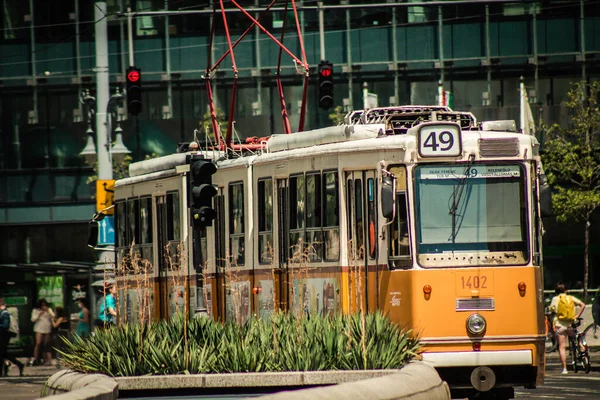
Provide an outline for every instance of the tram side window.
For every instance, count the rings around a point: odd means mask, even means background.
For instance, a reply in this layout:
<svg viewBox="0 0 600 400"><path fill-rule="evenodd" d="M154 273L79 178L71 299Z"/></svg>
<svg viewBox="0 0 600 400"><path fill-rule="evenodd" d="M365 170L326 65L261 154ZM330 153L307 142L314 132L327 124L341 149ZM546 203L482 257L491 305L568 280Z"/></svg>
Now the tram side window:
<svg viewBox="0 0 600 400"><path fill-rule="evenodd" d="M167 206L167 239L169 243L168 254L165 255L171 258L170 259L173 268L179 264L180 254L184 249L179 248L180 240L181 217L180 212L179 192L172 192L167 194L166 198ZM162 249L163 251L167 251L166 249Z"/></svg>
<svg viewBox="0 0 600 400"><path fill-rule="evenodd" d="M152 243L152 237L151 214L151 198L141 198L140 214L140 218L141 240L141 244L147 244Z"/></svg>
<svg viewBox="0 0 600 400"><path fill-rule="evenodd" d="M174 192L172 193L167 193L167 211L168 215L167 222L167 239L170 241L180 241L180 228L181 224L180 217L180 211L179 192Z"/></svg>
<svg viewBox="0 0 600 400"><path fill-rule="evenodd" d="M375 259L377 242L376 235L376 209L375 205L376 201L375 196L375 181L372 177L367 180L367 206L368 224L367 228L368 238L369 244L368 242L369 259Z"/></svg>
<svg viewBox="0 0 600 400"><path fill-rule="evenodd" d="M321 174L307 174L305 180L306 178L306 238L308 246L308 253L310 261L321 261L321 258L323 246L321 213Z"/></svg>
<svg viewBox="0 0 600 400"><path fill-rule="evenodd" d="M268 264L272 262L273 244L273 184L272 179L264 179L258 181L258 222L259 238L258 243L259 263L264 264Z"/></svg>
<svg viewBox="0 0 600 400"><path fill-rule="evenodd" d="M244 264L245 260L244 243L245 238L244 231L244 214L243 183L234 183L229 185L229 219L230 223L229 230L229 240L232 264L240 266Z"/></svg>
<svg viewBox="0 0 600 400"><path fill-rule="evenodd" d="M409 238L407 216L407 209L406 192L398 192L396 195L396 216L390 227L391 232L390 239L390 248L389 250L390 266L394 268L410 267L410 253Z"/></svg>
<svg viewBox="0 0 600 400"><path fill-rule="evenodd" d="M117 261L116 266L123 266L123 262L126 254L128 254L128 245L126 236L127 234L127 223L126 219L127 213L127 204L125 201L115 202L115 215L116 233L115 244L117 248Z"/></svg>
<svg viewBox="0 0 600 400"><path fill-rule="evenodd" d="M116 237L116 247L123 247L127 246L126 235L126 203L121 201L115 203L115 209Z"/></svg>
<svg viewBox="0 0 600 400"><path fill-rule="evenodd" d="M290 246L290 257L297 261L307 257L309 261L314 262L339 260L339 211L338 178L337 171L321 173L308 173L304 175L289 177L289 194L290 228L289 232Z"/></svg>
<svg viewBox="0 0 600 400"><path fill-rule="evenodd" d="M389 258L390 268L409 268L411 265L411 254L409 238L408 209L407 196L406 190L407 188L406 169L404 167L393 167L389 170L396 178L396 214L395 218L390 225L389 240Z"/></svg>
<svg viewBox="0 0 600 400"><path fill-rule="evenodd" d="M323 227L324 257L325 261L335 261L339 260L340 245L339 228L339 205L338 178L337 172L325 172L323 175Z"/></svg>
<svg viewBox="0 0 600 400"><path fill-rule="evenodd" d="M361 179L354 179L355 206L355 210L356 230L362 234L357 234L355 246L357 259L362 260L364 256L365 251L362 232L364 232L363 209L363 187Z"/></svg>
<svg viewBox="0 0 600 400"><path fill-rule="evenodd" d="M216 265L219 267L225 267L226 261L226 250L225 245L226 241L225 234L225 196L222 188L219 188L218 194L215 198L215 206L217 215L215 221L215 237L216 245L215 243ZM202 263L204 264L207 259L206 253L203 253Z"/></svg>
<svg viewBox="0 0 600 400"><path fill-rule="evenodd" d="M139 207L139 198L135 198L127 200L127 246L136 245L140 245L140 240Z"/></svg>
<svg viewBox="0 0 600 400"><path fill-rule="evenodd" d="M152 256L152 244L153 240L152 223L152 200L149 196L140 200L140 226L141 234L142 254L142 258L147 260L151 260Z"/></svg>
<svg viewBox="0 0 600 400"><path fill-rule="evenodd" d="M289 236L290 240L290 258L297 259L301 257L303 253L303 243L305 243L304 233L305 223L304 219L306 202L305 201L305 179L303 175L290 177L290 232Z"/></svg>

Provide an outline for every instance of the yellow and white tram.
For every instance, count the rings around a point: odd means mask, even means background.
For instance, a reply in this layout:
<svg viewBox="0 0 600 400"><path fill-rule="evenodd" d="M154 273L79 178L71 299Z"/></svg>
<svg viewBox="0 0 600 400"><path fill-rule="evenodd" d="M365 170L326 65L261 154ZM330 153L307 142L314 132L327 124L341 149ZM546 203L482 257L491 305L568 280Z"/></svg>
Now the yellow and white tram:
<svg viewBox="0 0 600 400"><path fill-rule="evenodd" d="M408 106L357 111L347 115L343 125L285 135L272 135L259 150L234 157L220 151L206 150L175 154L130 165L130 177L115 182L116 263L125 266L117 277L123 319L166 318L181 310L188 315L206 314L219 319L235 319L242 322L252 315L266 316L278 309L309 314L383 310L396 322L419 333L424 348L423 359L431 363L454 390L479 391L510 399L514 386L534 387L543 381L544 365L543 279L541 248L541 221L548 195L535 137L517 132L514 121L477 122L472 113L456 112L441 106L426 107ZM201 164L214 163L217 172L209 171L199 178L216 188L201 200L209 218L198 224L194 171L197 160ZM140 281L150 292L147 313L141 312ZM148 268L132 267L132 254L143 260Z"/></svg>

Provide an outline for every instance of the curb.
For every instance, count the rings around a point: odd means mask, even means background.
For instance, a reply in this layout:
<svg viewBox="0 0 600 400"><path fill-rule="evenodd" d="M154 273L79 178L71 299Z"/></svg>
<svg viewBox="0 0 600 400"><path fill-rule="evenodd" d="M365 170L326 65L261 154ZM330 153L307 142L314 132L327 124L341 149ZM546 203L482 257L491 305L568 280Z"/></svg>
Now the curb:
<svg viewBox="0 0 600 400"><path fill-rule="evenodd" d="M46 382L42 390L41 397L56 400L116 400L118 397L118 384L114 379L102 374L85 374L76 372L69 370L62 370L52 375Z"/></svg>
<svg viewBox="0 0 600 400"><path fill-rule="evenodd" d="M438 374L432 366L419 362L411 362L399 371L385 376L365 380L343 383L331 386L282 392L270 395L258 397L267 400L293 400L300 399L323 400L337 400L346 398L372 400L450 400L451 396L449 388L446 382L442 381Z"/></svg>
<svg viewBox="0 0 600 400"><path fill-rule="evenodd" d="M212 389L221 388L290 387L324 385L331 385L281 392L260 397L272 400L282 400L304 398L324 400L345 398L377 400L451 400L450 391L446 382L442 381L435 369L431 366L419 361L413 361L399 370L341 371L325 371L213 374L154 376L112 378L101 374L85 374L67 370L57 372L47 380L41 395L49 400L117 400L120 390L146 390L196 388Z"/></svg>

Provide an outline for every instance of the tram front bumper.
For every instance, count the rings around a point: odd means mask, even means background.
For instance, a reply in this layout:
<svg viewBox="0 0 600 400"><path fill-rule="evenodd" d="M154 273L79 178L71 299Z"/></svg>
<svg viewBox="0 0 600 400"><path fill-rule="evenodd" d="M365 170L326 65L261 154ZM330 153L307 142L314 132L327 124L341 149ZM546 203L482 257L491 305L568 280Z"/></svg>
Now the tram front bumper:
<svg viewBox="0 0 600 400"><path fill-rule="evenodd" d="M449 352L426 352L421 354L424 362L436 368L442 380L446 381L452 390L461 389L475 389L481 391L486 391L495 388L507 388L521 386L531 388L536 387L538 366L533 365L533 352L529 350L500 350L496 351L477 351L463 352L459 351Z"/></svg>
<svg viewBox="0 0 600 400"><path fill-rule="evenodd" d="M531 350L511 350L507 351L492 351L448 352L426 352L422 354L422 360L436 368L447 367L463 367L494 366L524 365L531 366L533 363L533 356Z"/></svg>

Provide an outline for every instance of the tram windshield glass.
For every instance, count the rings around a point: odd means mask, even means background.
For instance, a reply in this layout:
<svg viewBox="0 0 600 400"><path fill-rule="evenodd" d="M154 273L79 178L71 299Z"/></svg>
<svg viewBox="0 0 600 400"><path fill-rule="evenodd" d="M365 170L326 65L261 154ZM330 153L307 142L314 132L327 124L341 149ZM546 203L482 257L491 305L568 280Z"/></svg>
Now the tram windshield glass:
<svg viewBox="0 0 600 400"><path fill-rule="evenodd" d="M525 170L518 164L470 164L466 165L446 164L416 166L416 208L417 248L420 264L426 266L522 264L528 260L527 229L527 208L525 190Z"/></svg>

